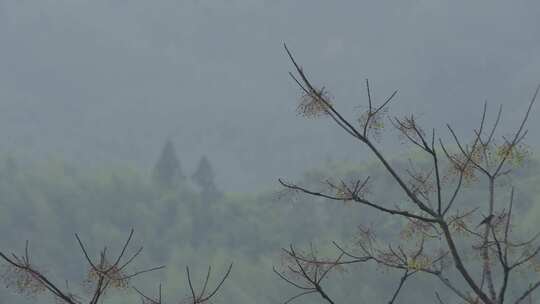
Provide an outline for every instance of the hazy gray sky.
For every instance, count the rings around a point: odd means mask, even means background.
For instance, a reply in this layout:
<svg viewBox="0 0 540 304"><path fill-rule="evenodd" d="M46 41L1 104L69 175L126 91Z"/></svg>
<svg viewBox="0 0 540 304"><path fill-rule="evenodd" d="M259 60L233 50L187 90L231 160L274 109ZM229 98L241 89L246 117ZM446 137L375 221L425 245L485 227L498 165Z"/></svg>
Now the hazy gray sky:
<svg viewBox="0 0 540 304"><path fill-rule="evenodd" d="M359 159L364 151L327 121L305 121L294 114L299 91L286 73L292 69L281 45L287 42L316 84L325 84L336 99L336 103L353 118L360 110L354 106L365 104L364 78L369 77L376 98L382 99L394 89L400 89L393 113L419 112L425 123L442 129L446 121L465 129L478 116L485 98L491 102L493 115L498 104L503 103L508 115L503 122L516 123L540 78L540 1L468 1L408 0L391 1L175 0L0 0L0 152L40 158L57 157L95 165L117 162L151 167L166 137L174 139L184 168L190 173L201 154L207 154L216 167L219 183L225 187L238 190L275 181L278 176L293 176L331 155L335 158ZM540 108L531 117L531 130L540 127ZM537 142L538 134L532 130L529 140Z"/></svg>

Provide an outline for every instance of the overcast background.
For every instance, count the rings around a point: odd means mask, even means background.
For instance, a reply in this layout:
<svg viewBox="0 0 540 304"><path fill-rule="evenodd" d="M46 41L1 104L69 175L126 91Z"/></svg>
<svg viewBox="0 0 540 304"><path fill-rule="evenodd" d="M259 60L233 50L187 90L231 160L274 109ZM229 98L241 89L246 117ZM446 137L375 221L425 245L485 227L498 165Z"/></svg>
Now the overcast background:
<svg viewBox="0 0 540 304"><path fill-rule="evenodd" d="M0 0L0 153L31 159L61 158L86 166L101 166L114 163L151 169L167 137L174 141L184 170L191 172L202 153L208 155L216 170L218 183L223 189L236 190L275 184L277 177L297 175L327 158L361 160L363 151L328 121L306 121L295 114L299 90L286 73L292 69L281 44L286 41L315 83L328 87L337 103L352 119L359 113L358 105L365 104L364 79L369 76L376 99L381 100L394 89L400 89L392 114L419 113L424 123L442 130L445 122L455 124L461 133L472 127L471 121L479 116L483 100L491 103L491 114L495 115L497 105L503 103L506 110L503 126L515 126L540 78L540 1L473 1L401 0L397 1L171 0ZM540 119L537 108L531 118L529 143L538 144Z"/></svg>

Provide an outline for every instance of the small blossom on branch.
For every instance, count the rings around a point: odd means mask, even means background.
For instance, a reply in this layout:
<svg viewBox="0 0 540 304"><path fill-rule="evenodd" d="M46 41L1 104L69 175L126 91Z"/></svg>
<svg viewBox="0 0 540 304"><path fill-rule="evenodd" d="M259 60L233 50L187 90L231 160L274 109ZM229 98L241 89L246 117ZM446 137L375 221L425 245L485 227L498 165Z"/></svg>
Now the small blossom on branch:
<svg viewBox="0 0 540 304"><path fill-rule="evenodd" d="M328 91L323 87L321 89L314 92L303 92L297 107L297 112L298 114L307 118L316 118L329 114L328 104L332 104L330 95Z"/></svg>
<svg viewBox="0 0 540 304"><path fill-rule="evenodd" d="M505 143L497 146L496 149L496 154L500 160L501 159L505 158L509 161L514 165L519 167L523 165L526 159L530 157L531 153L529 148L527 145L523 144L512 145L509 141L505 141Z"/></svg>

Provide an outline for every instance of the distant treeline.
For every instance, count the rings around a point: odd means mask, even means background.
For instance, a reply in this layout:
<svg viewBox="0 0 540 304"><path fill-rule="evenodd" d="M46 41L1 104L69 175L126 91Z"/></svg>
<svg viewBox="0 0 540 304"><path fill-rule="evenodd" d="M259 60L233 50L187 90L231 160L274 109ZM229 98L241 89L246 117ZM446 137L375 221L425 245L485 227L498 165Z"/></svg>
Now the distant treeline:
<svg viewBox="0 0 540 304"><path fill-rule="evenodd" d="M235 261L235 267L221 300L225 303L275 303L283 299L284 285L272 274L272 265L280 265L280 248L292 243L302 247L316 246L324 252L332 240L353 244L357 227L361 223L381 223L371 210L345 202L316 200L297 193L285 192L277 183L255 193L246 188L246 193L221 192L214 183L212 166L206 157L202 157L197 170L188 176L183 171L172 143L167 141L153 169L117 168L85 169L59 161L47 161L30 165L19 162L15 157L0 158L0 245L5 252L21 252L25 240L29 240L33 263L42 266L60 282L68 278L73 285L84 280L85 262L74 238L75 231L82 237L94 256L105 244L112 250L117 250L132 226L135 230L135 245L143 245L145 249L139 261L140 268L150 265L166 264L166 270L141 278L140 286L149 286L148 293L160 282L164 282L164 293L170 299L181 299L185 294L179 287L185 286L183 272L185 265L200 265L202 273L208 264L227 266L230 261ZM296 182L325 190L324 180L338 177L347 179L369 175L375 180L369 194L381 201L397 204L396 198L402 197L399 189L374 165L329 161L320 167L306 172L303 179ZM540 215L540 205L530 209L530 205L540 201L539 183L540 176L531 174L538 171L538 161L531 160L515 174L514 184L518 187L517 209L533 211L523 216L524 227L534 228ZM342 273L344 279L332 292L345 302L357 300L358 294L350 295L350 290L358 290L364 302L372 302L385 292L386 284L372 285L376 280L368 279L379 275L373 267L354 274ZM12 294L11 289L1 289L0 296L1 303L34 303L35 299L26 299ZM431 299L430 282L422 281L424 292L412 293L407 302L426 302ZM481 197L485 184L469 188L466 197L459 198L461 203ZM136 297L118 294L109 303L118 304L138 302ZM383 231L399 230L403 223L397 218L392 222L385 217ZM395 161L404 170L407 165L407 161Z"/></svg>

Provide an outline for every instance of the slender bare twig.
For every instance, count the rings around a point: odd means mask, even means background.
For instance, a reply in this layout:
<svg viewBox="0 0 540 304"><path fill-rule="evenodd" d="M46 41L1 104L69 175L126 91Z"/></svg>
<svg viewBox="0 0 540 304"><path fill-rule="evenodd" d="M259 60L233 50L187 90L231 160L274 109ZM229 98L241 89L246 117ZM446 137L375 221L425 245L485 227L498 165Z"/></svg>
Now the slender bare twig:
<svg viewBox="0 0 540 304"><path fill-rule="evenodd" d="M199 304L206 303L212 298L213 298L220 289L225 281L226 281L230 274L232 269L233 263L231 263L228 267L225 273L221 278L215 288L211 291L207 293L207 288L209 280L211 276L211 267L208 268L207 274L204 281L203 280L202 288L200 292L196 292L192 282L191 274L188 266L186 266L186 275L188 282L189 287L192 297L188 300L194 304Z"/></svg>

